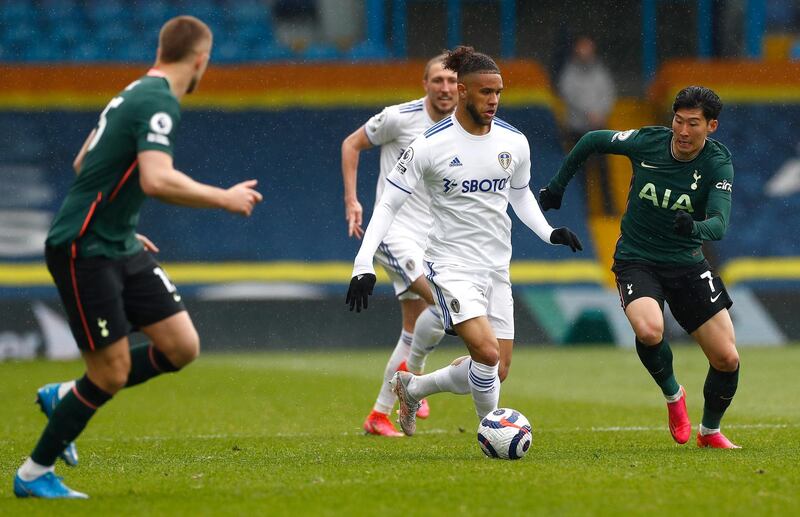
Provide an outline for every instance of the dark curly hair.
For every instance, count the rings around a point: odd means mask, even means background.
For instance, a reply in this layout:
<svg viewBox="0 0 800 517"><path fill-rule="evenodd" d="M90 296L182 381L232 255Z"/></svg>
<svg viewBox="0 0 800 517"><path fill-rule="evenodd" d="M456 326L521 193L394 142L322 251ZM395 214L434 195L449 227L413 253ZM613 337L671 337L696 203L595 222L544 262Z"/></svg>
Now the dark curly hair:
<svg viewBox="0 0 800 517"><path fill-rule="evenodd" d="M450 51L445 51L444 68L455 71L460 78L471 73L500 73L500 69L492 58L485 54L475 51L473 47L467 46L459 46Z"/></svg>
<svg viewBox="0 0 800 517"><path fill-rule="evenodd" d="M681 109L694 109L701 108L704 116L706 120L713 120L718 119L723 107L723 105L718 95L710 89L702 86L688 86L680 91L676 97L672 108L674 113Z"/></svg>

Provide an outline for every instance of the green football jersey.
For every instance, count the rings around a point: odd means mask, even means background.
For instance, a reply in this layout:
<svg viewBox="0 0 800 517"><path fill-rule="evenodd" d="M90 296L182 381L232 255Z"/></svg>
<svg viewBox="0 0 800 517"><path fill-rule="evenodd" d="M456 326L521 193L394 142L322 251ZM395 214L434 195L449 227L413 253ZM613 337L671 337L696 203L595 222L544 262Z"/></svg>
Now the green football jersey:
<svg viewBox="0 0 800 517"><path fill-rule="evenodd" d="M131 255L141 250L142 246L135 236L141 206L146 197L140 186L137 153L146 150L158 150L172 155L174 135L180 120L179 104L163 74L157 70L151 70L148 74L133 82L109 102L100 115L94 136L89 145L80 170L51 226L46 242L51 247L75 245L78 256L100 256L115 258Z"/></svg>
<svg viewBox="0 0 800 517"><path fill-rule="evenodd" d="M562 194L571 178L592 153L603 153L625 155L630 159L633 172L626 209L621 222L621 234L616 247L614 259L641 261L659 264L690 265L704 260L701 246L704 240L719 240L724 236L730 216L733 170L730 153L724 145L708 137L702 151L692 161L680 161L673 156L671 150L672 130L665 127L644 127L638 130L620 131L599 130L587 133L569 154L558 172L547 186L554 194ZM678 209L690 213L695 221L691 236L681 236L673 231L673 222Z"/></svg>

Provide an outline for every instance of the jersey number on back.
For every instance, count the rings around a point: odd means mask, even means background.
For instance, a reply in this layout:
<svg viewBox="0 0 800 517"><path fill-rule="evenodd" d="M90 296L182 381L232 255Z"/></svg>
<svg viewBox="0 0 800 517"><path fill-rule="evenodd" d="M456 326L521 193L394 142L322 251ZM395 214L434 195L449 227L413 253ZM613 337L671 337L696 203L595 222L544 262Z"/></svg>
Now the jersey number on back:
<svg viewBox="0 0 800 517"><path fill-rule="evenodd" d="M94 137L88 146L87 151L91 151L97 144L102 136L107 124L106 116L110 109L116 108L124 102L124 97L114 97L101 113L99 117L99 122Z"/></svg>

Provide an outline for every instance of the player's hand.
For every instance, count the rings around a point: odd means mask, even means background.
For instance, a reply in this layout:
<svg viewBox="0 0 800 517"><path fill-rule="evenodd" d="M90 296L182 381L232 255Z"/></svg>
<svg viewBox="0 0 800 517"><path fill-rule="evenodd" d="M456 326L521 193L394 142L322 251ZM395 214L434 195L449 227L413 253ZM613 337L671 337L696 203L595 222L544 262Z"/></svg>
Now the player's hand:
<svg viewBox="0 0 800 517"><path fill-rule="evenodd" d="M690 237L694 229L694 221L692 216L688 213L682 210L676 212L673 224L673 231L681 236Z"/></svg>
<svg viewBox="0 0 800 517"><path fill-rule="evenodd" d="M364 233L362 226L363 219L363 208L358 200L353 200L351 201L346 201L345 204L346 217L348 224L348 236L351 237L355 236L357 239L361 239Z"/></svg>
<svg viewBox="0 0 800 517"><path fill-rule="evenodd" d="M565 227L561 227L553 230L550 236L550 242L553 244L564 245L570 247L573 252L582 251L583 247L577 235L567 228Z"/></svg>
<svg viewBox="0 0 800 517"><path fill-rule="evenodd" d="M546 187L541 189L540 189L538 198L540 207L544 211L551 209L559 209L561 206L563 194L559 195L555 194Z"/></svg>
<svg viewBox="0 0 800 517"><path fill-rule="evenodd" d="M253 210L255 205L263 200L263 196L259 192L254 189L258 182L255 178L237 184L226 190L226 199L225 209L231 212L245 216L250 216Z"/></svg>
<svg viewBox="0 0 800 517"><path fill-rule="evenodd" d="M142 244L145 250L149 252L156 253L160 251L159 249L150 239L143 235L136 233L136 237Z"/></svg>
<svg viewBox="0 0 800 517"><path fill-rule="evenodd" d="M351 280L346 299L346 304L349 304L350 311L356 310L356 312L360 312L362 307L366 310L368 306L368 297L372 294L374 286L376 282L376 275L369 273L355 275Z"/></svg>

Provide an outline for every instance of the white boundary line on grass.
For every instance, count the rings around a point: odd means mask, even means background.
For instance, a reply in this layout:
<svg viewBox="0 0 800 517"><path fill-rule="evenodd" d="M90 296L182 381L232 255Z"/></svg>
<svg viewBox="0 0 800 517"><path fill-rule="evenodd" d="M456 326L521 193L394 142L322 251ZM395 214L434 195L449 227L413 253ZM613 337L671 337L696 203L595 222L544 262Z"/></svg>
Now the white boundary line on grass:
<svg viewBox="0 0 800 517"><path fill-rule="evenodd" d="M163 436L164 435L147 435L112 438L108 437L91 437L79 438L83 442L154 442L178 439L184 440L189 439L205 440L226 439L282 438L310 437L319 435L314 433L280 433L270 434L248 433L213 433L193 435L188 434ZM541 428L534 428L534 432L540 433L587 432L596 432L600 433L617 432L665 431L666 426L612 426L610 427ZM726 425L725 429L789 429L800 428L800 423L792 423L790 424L736 424ZM466 430L434 428L417 431L416 435L455 434L467 434ZM364 431L344 431L338 436L365 436ZM0 444L12 444L13 440L0 440Z"/></svg>

